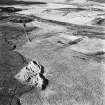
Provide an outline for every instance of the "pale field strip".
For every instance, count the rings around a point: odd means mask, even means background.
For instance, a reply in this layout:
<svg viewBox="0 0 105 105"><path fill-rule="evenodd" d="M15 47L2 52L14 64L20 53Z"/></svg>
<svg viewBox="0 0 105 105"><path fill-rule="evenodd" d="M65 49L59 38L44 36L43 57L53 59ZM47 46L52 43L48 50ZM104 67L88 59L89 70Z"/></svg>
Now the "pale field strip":
<svg viewBox="0 0 105 105"><path fill-rule="evenodd" d="M44 10L49 9L50 11L50 9L54 10L52 9L67 8L77 8L77 6L75 5L69 5L59 4L49 3L44 7L45 6L39 7L41 6L37 7L32 7L31 9L19 12L17 13L24 14L32 14L46 19L59 20L57 21L69 22L74 24L91 25L91 20L93 20L96 16L97 18L97 14L103 13L105 12L97 11L85 11L77 13L76 11L76 13L74 12L69 13L67 16L61 16L61 15L60 13L56 13L56 10L53 14L53 12L49 13L51 12L47 13L43 12ZM103 5L98 6L98 4L96 8L98 8L104 10L105 8L105 6ZM93 6L94 9L95 7L93 4L92 6L88 7L90 6L86 7L82 7L85 8L91 8L91 10Z"/></svg>

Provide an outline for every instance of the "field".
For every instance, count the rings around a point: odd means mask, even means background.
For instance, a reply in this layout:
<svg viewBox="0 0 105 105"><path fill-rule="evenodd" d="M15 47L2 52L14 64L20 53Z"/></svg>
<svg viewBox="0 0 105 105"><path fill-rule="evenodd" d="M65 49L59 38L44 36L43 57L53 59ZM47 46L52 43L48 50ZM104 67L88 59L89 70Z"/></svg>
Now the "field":
<svg viewBox="0 0 105 105"><path fill-rule="evenodd" d="M8 13L8 16L5 20L3 16L7 16L5 12L1 13L0 22L0 105L8 105L11 101L11 97L13 97L14 91L19 98L22 105L105 105L105 94L104 90L105 86L105 67L105 23L105 4L98 3L94 2L88 4L84 4L83 3L81 7L80 4L67 4L66 0L66 4L54 3L42 4L38 5L29 5L28 7L24 5L13 5L12 7L20 8L24 10L14 13ZM45 70L46 77L49 81L48 87L43 91L36 88L31 89L27 86L25 86L14 79L14 75L18 73L30 60L35 60L40 62L44 66ZM18 22L19 19L27 20L27 18L32 20L31 22L27 22L24 26L24 22ZM99 23L95 20L100 17L103 20ZM14 102L11 103L14 105Z"/></svg>

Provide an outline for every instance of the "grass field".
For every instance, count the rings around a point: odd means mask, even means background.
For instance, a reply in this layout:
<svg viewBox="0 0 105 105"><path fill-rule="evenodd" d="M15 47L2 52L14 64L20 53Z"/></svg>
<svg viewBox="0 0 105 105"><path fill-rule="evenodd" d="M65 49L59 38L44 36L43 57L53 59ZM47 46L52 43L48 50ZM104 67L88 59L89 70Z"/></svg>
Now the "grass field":
<svg viewBox="0 0 105 105"><path fill-rule="evenodd" d="M73 21L64 21L51 12L43 14L39 13L38 15L31 7L32 10L23 10L24 15L20 13L15 15L24 16L27 14L33 15L34 21L26 24L26 27L23 27L22 24L18 23L0 21L0 105L9 105L11 94L8 92L14 92L16 89L16 94L21 101L21 105L105 105L105 94L104 90L105 86L104 87L105 81L105 52L105 33L104 29L105 29L104 25L102 26L92 25L90 20L90 23L85 25L85 21L83 20L84 25L79 23L73 24ZM49 80L49 84L47 88L43 91L35 88L31 90L28 86L25 86L14 79L14 75L18 73L30 60L35 60L40 62L44 66L45 70L45 75ZM35 7L35 11L39 9L39 12L42 10L49 10L49 8L52 10L64 10L64 13L66 9L62 9L56 8L58 9L50 8L49 5L46 9L44 6ZM75 16L82 15L80 10L79 12L75 11L75 7L73 7L72 10L70 8L70 13L68 17L64 16L64 18L69 18L70 14ZM89 17L91 13L90 6L89 9L84 9L85 13L89 10L89 16L87 16L88 13L83 16ZM101 12L99 11L94 14L92 18ZM27 39L26 34L27 34L30 40L29 43ZM54 18L50 18L51 16L55 16ZM59 11L57 15L60 16ZM104 14L104 8L102 12ZM30 91L24 91L28 89ZM31 14L30 11L33 13Z"/></svg>

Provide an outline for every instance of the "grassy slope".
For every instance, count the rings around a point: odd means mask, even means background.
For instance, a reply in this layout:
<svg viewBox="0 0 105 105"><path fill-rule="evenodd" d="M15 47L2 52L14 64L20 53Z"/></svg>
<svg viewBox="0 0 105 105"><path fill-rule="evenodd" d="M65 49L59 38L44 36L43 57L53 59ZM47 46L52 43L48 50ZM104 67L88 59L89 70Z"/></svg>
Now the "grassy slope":
<svg viewBox="0 0 105 105"><path fill-rule="evenodd" d="M60 102L62 105L69 103L70 104L75 103L72 105L76 105L76 103L83 102L84 100L85 104L83 104L84 105L87 103L91 103L89 105L93 104L96 105L101 105L103 94L103 83L100 79L101 76L102 78L102 74L100 74L104 71L101 69L102 65L101 64L96 62L97 61L85 60L79 58L86 58L86 56L82 54L76 53L76 52L71 50L68 48L60 50L61 51L57 50L59 48L58 46L51 43L46 40L43 41L35 46L30 48L23 48L22 54L26 55L25 56L39 60L45 67L48 71L47 77L50 80L49 89L53 90L57 94L49 96L46 100L46 97L42 96L41 97L49 103L51 104L49 105L59 105ZM33 105L35 101L35 100L33 97L36 93L33 92L32 95L28 94L30 96L24 96L23 99L24 103L22 104L25 105L27 102L27 105ZM31 101L32 102L29 101L33 99L33 102ZM74 57L74 56L78 56L79 57Z"/></svg>
<svg viewBox="0 0 105 105"><path fill-rule="evenodd" d="M44 66L47 73L47 78L49 78L50 82L48 89L51 91L53 91L51 96L47 89L45 92L33 90L33 91L23 95L21 98L22 105L35 105L35 103L38 105L47 105L45 104L52 105L59 105L59 104L63 105L67 104L72 105L102 105L104 95L104 81L101 80L102 79L104 80L104 70L103 65L104 67L104 62L97 62L97 60L82 53L80 53L71 49L70 46L66 47L60 47L63 45L57 43L57 40L61 40L62 39L58 37L58 34L63 33L63 34L67 33L70 35L74 34L71 32L74 32L76 36L77 35L85 35L91 37L92 34L94 36L92 37L102 38L100 35L104 36L104 33L97 33L101 31L91 27L75 25L49 20L45 20L38 17L36 17L37 22L34 24L40 28L39 30L34 30L34 29L30 32L28 33L32 40L32 42L26 44L19 49L17 49L21 54L30 59L34 59L40 61ZM17 41L18 37L15 40L16 36L22 36L23 34L19 27L19 31L14 30L14 28L9 26L10 27L1 27L0 29L6 34L8 39L11 40L12 37L13 39L12 41L16 44L20 43L19 48L21 43L22 46L23 44L22 40L25 38L21 39L20 37L20 41ZM7 62L15 65L19 63L23 63L22 59L20 58L20 55L15 57L14 55L18 53L13 53L15 52L4 53L4 52L8 51L0 50L0 53L4 54L4 58L1 59L1 63L2 62ZM4 63L4 66L1 66L1 70L0 72L3 72L5 76L5 74L4 70L8 71L7 72L11 71L10 73L14 72L15 69L17 73L17 71L21 68L15 68L7 67ZM16 58L14 60L14 61L10 58L12 57ZM66 26L67 30L62 28ZM97 38L93 39L97 42ZM5 83L7 83L11 81L12 80L7 79L10 80ZM48 96L50 97L47 97L47 91L48 92ZM100 37L95 36L99 34L99 36ZM1 78L3 77L3 80L4 78L1 74ZM4 47L6 50L5 46L1 46ZM95 43L90 42L93 44ZM89 45L86 46L89 47ZM91 31L91 36L90 34ZM21 59L20 61L19 58Z"/></svg>
<svg viewBox="0 0 105 105"><path fill-rule="evenodd" d="M59 105L60 102L61 104L62 105L67 104L67 103L75 105L80 105L79 103L83 102L82 103L82 105L85 105L86 103L97 105L101 105L102 101L103 93L104 86L103 88L103 82L102 82L100 77L103 77L101 73L104 73L103 69L102 71L102 66L101 62L97 62L97 60L91 58L91 56L88 60L88 58L89 57L82 53L76 52L70 49L70 47L65 48L65 47L60 48L61 45L57 43L57 40L61 40L61 38L57 38L57 34L56 31L58 30L55 30L56 35L55 38L53 34L53 36L49 36L52 32L48 33L47 34L46 29L42 35L42 32L40 37L40 32L30 44L25 45L19 50L18 51L28 58L37 60L41 62L45 67L45 70L48 70L47 78L48 77L50 81L49 88L47 88L52 90L50 91L55 91L55 94L48 97L44 97L43 95L40 95L44 92L39 92L39 94L43 102L43 104L49 103L51 105ZM39 105L36 101L36 94L33 90L33 93L31 93L27 94L22 97L22 101L23 105L31 105L35 104L35 103ZM49 37L43 37L43 35L48 35ZM69 35L71 34L69 29ZM46 89L45 93L45 95L47 91ZM97 39L95 39L96 41L97 43ZM85 103L85 104L83 103L84 101ZM34 101L29 101L32 100Z"/></svg>

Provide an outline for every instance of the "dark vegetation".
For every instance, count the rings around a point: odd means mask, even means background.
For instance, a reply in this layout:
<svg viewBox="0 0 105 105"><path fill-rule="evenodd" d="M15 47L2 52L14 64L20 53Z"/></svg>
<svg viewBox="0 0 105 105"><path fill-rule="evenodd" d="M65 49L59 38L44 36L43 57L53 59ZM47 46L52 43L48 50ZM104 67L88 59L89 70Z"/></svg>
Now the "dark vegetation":
<svg viewBox="0 0 105 105"><path fill-rule="evenodd" d="M82 38L80 38L73 41L71 41L67 44L72 45L76 44L83 40L83 38Z"/></svg>
<svg viewBox="0 0 105 105"><path fill-rule="evenodd" d="M86 0L89 1L97 2L101 3L105 3L105 0ZM70 0L66 0L66 2L72 1Z"/></svg>
<svg viewBox="0 0 105 105"><path fill-rule="evenodd" d="M76 11L77 12L87 10L84 8L61 8L57 9L52 9L55 10L64 11L68 11L68 10L72 12L72 11Z"/></svg>
<svg viewBox="0 0 105 105"><path fill-rule="evenodd" d="M16 13L13 14L12 12L12 14L8 13L6 15L7 10L6 12L1 12L0 20L2 24L4 21L4 23L7 22L18 23L23 24L24 27L26 27L26 24L30 22L34 21L34 17L29 15L25 16L25 15L14 14Z"/></svg>
<svg viewBox="0 0 105 105"><path fill-rule="evenodd" d="M90 1L102 3L105 3L105 0L87 0Z"/></svg>
<svg viewBox="0 0 105 105"><path fill-rule="evenodd" d="M6 14L0 13L0 14L0 21L6 19L7 19L11 16Z"/></svg>
<svg viewBox="0 0 105 105"><path fill-rule="evenodd" d="M95 25L104 26L105 24L105 18L98 17L100 18L96 18L92 21L93 25Z"/></svg>
<svg viewBox="0 0 105 105"><path fill-rule="evenodd" d="M46 89L49 83L49 80L46 78L45 77L41 72L39 75L43 80L43 83L41 89L44 90Z"/></svg>
<svg viewBox="0 0 105 105"><path fill-rule="evenodd" d="M9 13L21 11L23 9L11 7L0 7L0 12L5 12Z"/></svg>
<svg viewBox="0 0 105 105"><path fill-rule="evenodd" d="M74 35L79 36L79 35L86 36L90 38L96 38L105 39L105 35L104 37L105 33L99 32L95 32L93 29L93 33L91 30L89 33L89 30L85 31L81 30L78 30L78 31L74 33Z"/></svg>
<svg viewBox="0 0 105 105"><path fill-rule="evenodd" d="M16 15L10 18L12 19L8 20L15 23L28 23L34 21L34 18L30 16L20 16Z"/></svg>
<svg viewBox="0 0 105 105"><path fill-rule="evenodd" d="M5 4L11 5L15 5L22 4L26 5L37 4L47 4L44 2L35 2L27 1L29 2L21 1L9 0L0 0L0 5L7 5Z"/></svg>

